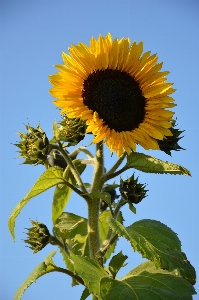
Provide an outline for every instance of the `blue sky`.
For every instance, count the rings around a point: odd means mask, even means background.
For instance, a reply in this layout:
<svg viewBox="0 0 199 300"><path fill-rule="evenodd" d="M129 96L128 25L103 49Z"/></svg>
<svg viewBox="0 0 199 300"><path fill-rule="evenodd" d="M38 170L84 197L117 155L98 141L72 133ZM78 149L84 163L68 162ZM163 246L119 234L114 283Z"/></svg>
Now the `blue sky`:
<svg viewBox="0 0 199 300"><path fill-rule="evenodd" d="M137 208L137 214L133 215L130 211L124 210L125 225L129 225L135 221L146 218L159 220L174 230L178 235L182 243L182 249L195 268L199 272L198 207L199 194L198 189L198 125L199 95L198 91L199 47L198 35L199 31L199 1L179 0L137 0L91 1L87 0L77 1L18 1L0 1L1 36L1 64L0 68L1 82L1 175L0 226L1 233L0 252L0 297L4 300L12 299L15 291L31 272L54 248L50 245L35 255L23 243L25 228L30 227L29 218L43 222L51 229L51 205L53 189L31 200L19 216L16 223L16 243L13 242L7 228L7 220L13 208L25 195L36 180L45 171L41 165L37 167L21 165L22 160L18 159L16 149L11 143L15 143L18 139L17 132L25 129L24 124L29 123L36 127L39 121L48 136L52 137L52 121L60 119L58 111L52 103L52 98L48 92L50 87L47 76L56 72L53 65L61 63L61 51L67 52L68 47L81 41L88 44L91 36L105 35L109 32L116 38L129 37L131 41L144 41L144 51L150 51L158 54L159 60L164 62L163 69L171 72L168 78L177 90L174 95L177 106L175 110L179 129L186 130L180 144L186 151L174 152L171 158L160 151L150 151L149 154L159 158L183 165L191 171L193 177L148 174L136 172L142 183L148 183L148 196ZM83 289L79 287L70 288L71 279L62 274L55 273L47 275L41 278L27 290L22 299L26 300L39 299L79 299ZM140 255L134 253L128 243L123 240L118 244L118 252L123 249L123 252L129 256L126 272L142 262ZM86 204L80 199L73 195L66 210L86 217L87 211ZM108 149L106 155L106 163L109 168L114 161L115 155L111 158ZM54 259L58 265L63 266L62 258L58 253ZM84 174L84 180L89 181L91 168ZM90 140L86 139L82 144L88 145ZM125 174L131 175L132 171Z"/></svg>

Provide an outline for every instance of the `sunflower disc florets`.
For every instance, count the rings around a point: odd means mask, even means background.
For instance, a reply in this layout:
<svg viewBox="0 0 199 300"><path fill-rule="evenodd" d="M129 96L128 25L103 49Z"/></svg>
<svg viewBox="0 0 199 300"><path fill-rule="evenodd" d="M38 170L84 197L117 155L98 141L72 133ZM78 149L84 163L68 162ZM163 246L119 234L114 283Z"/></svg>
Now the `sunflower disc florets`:
<svg viewBox="0 0 199 300"><path fill-rule="evenodd" d="M33 226L32 228L27 228L28 232L26 233L28 237L29 238L23 241L28 244L30 245L28 247L33 250L33 253L35 253L41 250L49 243L50 239L50 234L48 228L43 224L42 223L31 220L30 220Z"/></svg>
<svg viewBox="0 0 199 300"><path fill-rule="evenodd" d="M47 137L45 132L40 128L40 125L37 126L37 128L34 128L29 125L25 125L28 132L29 133L22 133L20 132L18 133L21 139L21 141L17 144L14 145L21 149L19 151L21 157L25 159L24 164L32 164L36 165L39 164L43 164L46 162L48 153L48 149L49 141Z"/></svg>
<svg viewBox="0 0 199 300"><path fill-rule="evenodd" d="M146 196L147 190L145 190L146 185L144 184L138 183L138 178L134 179L134 173L131 177L126 180L124 180L120 179L120 192L122 197L128 202L128 201L132 203L137 204L143 200Z"/></svg>
<svg viewBox="0 0 199 300"><path fill-rule="evenodd" d="M55 139L58 141L61 141L68 142L68 146L73 146L79 143L80 141L84 139L86 131L86 122L78 118L69 118L65 115L64 114L63 119L59 124L61 126L57 126L57 125L55 122L53 126Z"/></svg>

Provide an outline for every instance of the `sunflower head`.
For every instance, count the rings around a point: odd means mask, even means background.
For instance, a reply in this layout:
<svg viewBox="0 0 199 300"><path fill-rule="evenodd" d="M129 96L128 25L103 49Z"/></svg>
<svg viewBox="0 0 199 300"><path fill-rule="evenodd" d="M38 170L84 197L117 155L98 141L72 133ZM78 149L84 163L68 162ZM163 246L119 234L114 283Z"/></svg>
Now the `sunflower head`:
<svg viewBox="0 0 199 300"><path fill-rule="evenodd" d="M146 185L144 184L138 183L138 178L134 179L134 173L131 177L126 180L120 180L120 192L123 199L132 203L137 204L143 200L146 196L147 190L145 189Z"/></svg>
<svg viewBox="0 0 199 300"><path fill-rule="evenodd" d="M43 224L42 223L31 220L32 226L31 228L27 228L28 232L26 233L28 237L28 238L23 241L29 245L28 247L34 251L33 253L35 253L43 249L50 241L50 234L48 228Z"/></svg>
<svg viewBox="0 0 199 300"><path fill-rule="evenodd" d="M67 147L68 146L73 146L77 144L82 140L84 139L86 131L86 126L85 121L78 118L68 118L67 115L64 115L62 120L63 121L59 122L59 126L57 126L56 122L54 122L53 127L55 139L59 141L63 141L68 143Z"/></svg>
<svg viewBox="0 0 199 300"><path fill-rule="evenodd" d="M25 125L26 129L27 129L28 133L24 133L20 132L18 133L21 139L21 141L17 144L13 144L16 146L20 149L19 152L21 157L25 159L24 164L32 164L36 165L39 164L43 164L46 162L47 158L49 142L45 132L41 129L40 125L37 126L37 128L34 128L29 125Z"/></svg>
<svg viewBox="0 0 199 300"><path fill-rule="evenodd" d="M143 53L143 42L137 44L135 41L131 44L129 38L113 39L109 33L106 37L99 36L97 40L92 36L89 47L80 42L77 46L73 45L69 49L69 54L63 53L63 58L64 64L55 66L59 71L54 75L50 75L50 81L53 86L50 92L57 100L53 103L62 109L62 113L67 115L68 118L78 118L86 121L87 128L86 133L90 132L94 134L93 144L104 140L111 152L116 151L119 157L125 150L129 155L131 150L136 151L136 143L147 149L160 149L157 140L162 140L167 136L172 136L172 132L168 129L172 126L172 117L174 113L166 109L175 106L174 100L170 95L175 91L172 87L172 83L168 83L166 77L170 73L166 71L161 71L162 63L157 62L158 58L156 54L151 55L150 51Z"/></svg>

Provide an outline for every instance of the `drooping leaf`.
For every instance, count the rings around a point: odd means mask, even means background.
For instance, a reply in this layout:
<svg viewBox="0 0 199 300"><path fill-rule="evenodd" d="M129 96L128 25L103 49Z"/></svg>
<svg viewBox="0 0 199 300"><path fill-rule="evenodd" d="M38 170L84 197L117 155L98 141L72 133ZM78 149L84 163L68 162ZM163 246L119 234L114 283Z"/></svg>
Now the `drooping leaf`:
<svg viewBox="0 0 199 300"><path fill-rule="evenodd" d="M52 252L45 258L44 262L40 263L33 271L28 277L22 284L16 292L14 298L14 300L20 300L22 296L26 289L40 277L48 273L56 271L60 271L60 268L57 267L52 260L52 257L55 255L56 251L56 250Z"/></svg>
<svg viewBox="0 0 199 300"><path fill-rule="evenodd" d="M85 288L81 296L80 300L84 300L87 299L87 298L90 294L89 290L87 289L89 288Z"/></svg>
<svg viewBox="0 0 199 300"><path fill-rule="evenodd" d="M48 169L40 176L40 177L33 186L27 194L15 207L12 212L8 221L8 226L12 236L14 240L15 238L14 230L16 217L18 216L22 209L28 202L30 199L36 196L54 186L61 183L64 183L63 176L63 170L59 167L53 167Z"/></svg>
<svg viewBox="0 0 199 300"><path fill-rule="evenodd" d="M190 171L183 167L179 165L168 162L167 161L165 162L161 160L151 156L136 152L135 154L134 152L127 156L127 162L126 166L129 168L133 168L143 172L149 173L168 174L172 174L187 175L191 176L191 175Z"/></svg>
<svg viewBox="0 0 199 300"><path fill-rule="evenodd" d="M115 277L118 272L124 265L125 260L129 257L125 255L124 256L121 250L117 255L113 256L109 264L109 269L114 279Z"/></svg>
<svg viewBox="0 0 199 300"><path fill-rule="evenodd" d="M125 228L123 225L114 219L109 217L108 222L112 229L125 238L130 241L131 244L135 251L137 251L143 255L141 256L150 260L154 261L156 267L160 268L165 269L171 272L175 270L175 275L181 276L188 280L190 283L194 284L196 279L195 269L192 266L187 259L185 254L181 250L181 245L180 241L175 233L169 228L165 225L160 222L153 220L143 220L136 222L132 225Z"/></svg>
<svg viewBox="0 0 199 300"><path fill-rule="evenodd" d="M91 293L99 295L100 291L100 285L99 287L100 280L104 277L108 278L107 277L107 273L97 262L92 259L88 257L81 257L71 253L71 259L73 260L74 264L74 268L77 273L83 280L90 293Z"/></svg>
<svg viewBox="0 0 199 300"><path fill-rule="evenodd" d="M66 185L58 185L55 190L53 199L52 208L52 220L54 225L56 220L61 215L65 208L70 198L72 191L72 189ZM76 182L72 173L71 172L69 167L67 167L64 172L63 175L64 179L70 183L74 185L76 185ZM85 164L82 164L80 159L76 159L72 161L74 162L73 163L76 167L80 175L85 170L86 166Z"/></svg>
<svg viewBox="0 0 199 300"><path fill-rule="evenodd" d="M106 220L107 220L108 217L112 215L111 214L110 210L106 210L102 212L99 217L99 226L100 240L101 244L103 243L106 238L109 228L109 226ZM108 249L104 258L104 262L109 259L110 256L114 251L117 241L115 241L112 246ZM121 223L123 222L123 218L121 212L120 213L117 220Z"/></svg>
<svg viewBox="0 0 199 300"><path fill-rule="evenodd" d="M102 278L100 286L100 295L103 300L141 300L145 299L150 300L174 300L178 299L183 300L191 300L194 293L195 295L195 291L193 287L188 281L181 277L156 272L144 271L134 276L126 276L120 280L117 280L109 278Z"/></svg>

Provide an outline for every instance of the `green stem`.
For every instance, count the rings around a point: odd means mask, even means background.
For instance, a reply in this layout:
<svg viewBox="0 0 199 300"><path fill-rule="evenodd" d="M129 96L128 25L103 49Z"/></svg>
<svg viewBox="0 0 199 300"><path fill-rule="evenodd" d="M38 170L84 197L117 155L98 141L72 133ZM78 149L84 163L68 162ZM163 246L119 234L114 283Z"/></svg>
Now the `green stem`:
<svg viewBox="0 0 199 300"><path fill-rule="evenodd" d="M123 154L117 161L113 166L105 175L106 176L111 174L115 172L119 166L120 166L127 154L125 151Z"/></svg>
<svg viewBox="0 0 199 300"><path fill-rule="evenodd" d="M81 189L83 193L88 194L88 193L79 174L79 173L72 161L70 157L67 153L62 147L61 143L59 143L59 147L58 147L54 149L58 149L65 159L77 183Z"/></svg>
<svg viewBox="0 0 199 300"><path fill-rule="evenodd" d="M102 179L103 184L104 183L109 180L115 177L116 177L125 171L129 169L129 167L125 166L124 167L114 173L110 174L105 174Z"/></svg>
<svg viewBox="0 0 199 300"><path fill-rule="evenodd" d="M99 249L100 245L99 236L99 229L98 225L99 213L99 199L95 197L92 197L94 198L88 200L88 229L89 243L90 257L93 259L97 260L97 253ZM92 185L91 189L91 193L95 191L101 191L102 185L101 179L103 174L104 167L103 154L103 143L101 142L97 144L96 145L96 153L94 169L94 173Z"/></svg>

